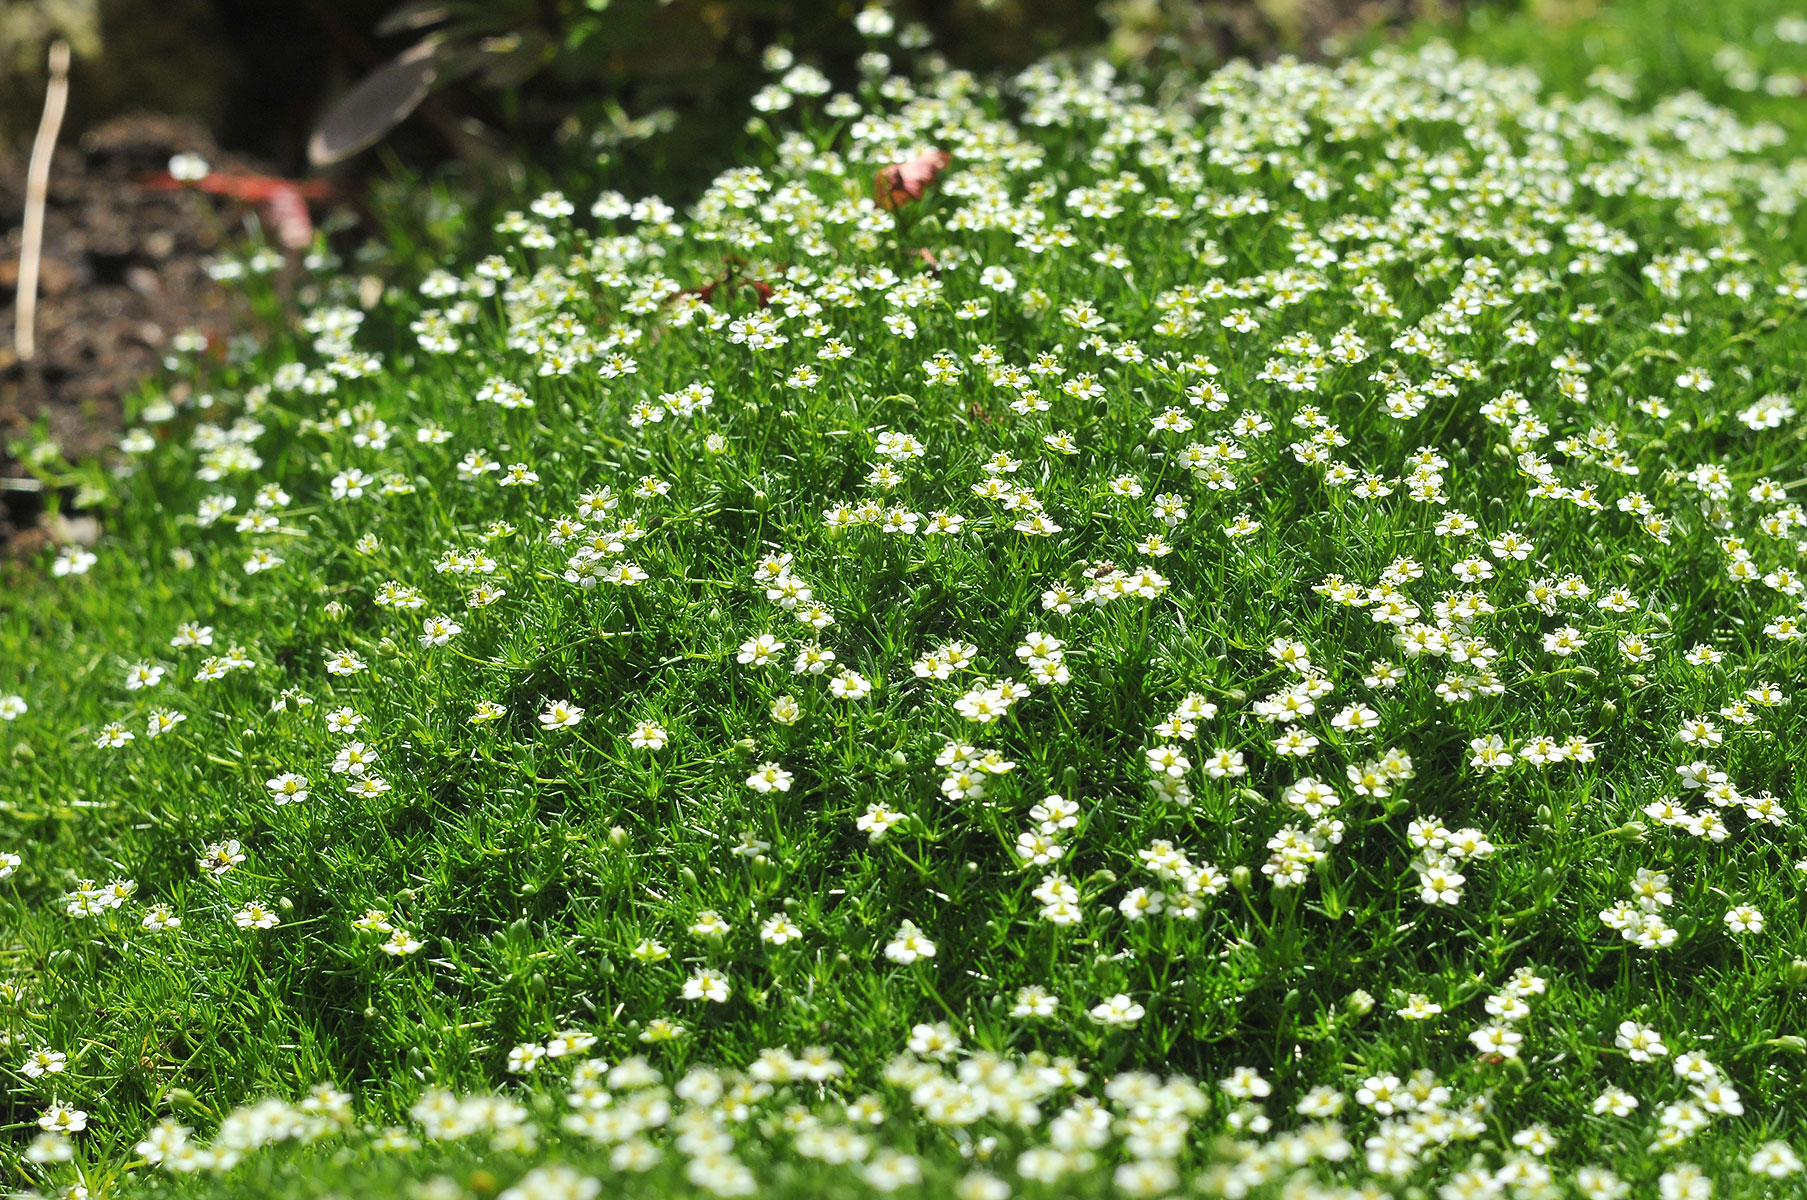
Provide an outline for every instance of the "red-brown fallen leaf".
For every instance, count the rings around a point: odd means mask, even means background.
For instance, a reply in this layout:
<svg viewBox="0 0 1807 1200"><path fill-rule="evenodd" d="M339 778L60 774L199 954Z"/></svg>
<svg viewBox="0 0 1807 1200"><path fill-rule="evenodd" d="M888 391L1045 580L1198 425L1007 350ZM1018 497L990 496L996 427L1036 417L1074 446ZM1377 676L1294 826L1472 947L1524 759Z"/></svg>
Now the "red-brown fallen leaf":
<svg viewBox="0 0 1807 1200"><path fill-rule="evenodd" d="M187 188L255 203L267 202L277 191L291 191L308 200L323 200L331 195L331 185L319 180L303 181L239 172L213 172L193 181L177 180L167 172L156 172L139 178L140 185L158 190L178 190Z"/></svg>
<svg viewBox="0 0 1807 1200"><path fill-rule="evenodd" d="M875 200L881 209L894 210L922 198L926 188L951 161L951 155L939 149L928 151L905 163L885 166L878 171L875 180Z"/></svg>
<svg viewBox="0 0 1807 1200"><path fill-rule="evenodd" d="M755 294L757 306L761 309L769 307L773 286L764 280L738 279L731 270L720 277L698 287L680 289L667 297L668 302L682 295L696 295L706 304L713 303L714 296L718 289L730 292L739 287L749 287Z"/></svg>
<svg viewBox="0 0 1807 1200"><path fill-rule="evenodd" d="M213 172L192 181L178 180L167 172L158 172L141 178L141 185L158 190L177 190L187 188L261 205L280 243L289 250L304 249L312 241L313 229L306 201L326 199L331 193L331 187L323 181L299 181L247 173Z"/></svg>
<svg viewBox="0 0 1807 1200"><path fill-rule="evenodd" d="M299 189L291 186L273 190L263 205L279 241L287 250L294 251L305 249L313 239L313 229L307 204Z"/></svg>

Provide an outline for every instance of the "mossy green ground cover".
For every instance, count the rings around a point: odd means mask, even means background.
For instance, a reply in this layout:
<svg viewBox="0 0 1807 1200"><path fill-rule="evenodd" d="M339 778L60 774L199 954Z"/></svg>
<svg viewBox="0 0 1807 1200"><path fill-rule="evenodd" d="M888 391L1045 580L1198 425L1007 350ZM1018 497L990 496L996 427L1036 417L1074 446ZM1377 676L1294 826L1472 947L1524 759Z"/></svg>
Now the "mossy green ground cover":
<svg viewBox="0 0 1807 1200"><path fill-rule="evenodd" d="M769 147L683 212L645 195L545 193L430 272L384 291L320 263L297 335L235 362L195 353L139 406L101 544L63 552L8 597L0 637L0 850L8 1171L37 1191L553 1197L681 1192L1378 1196L1773 1196L1800 1184L1804 845L1795 815L1801 718L1803 234L1798 140L1695 97L1546 96L1534 76L1432 48L1338 66L1235 66L1186 88L1144 92L1100 67L1046 64L999 88L892 46L896 61L850 97L779 58L760 106ZM254 264L238 285L273 304Z"/></svg>

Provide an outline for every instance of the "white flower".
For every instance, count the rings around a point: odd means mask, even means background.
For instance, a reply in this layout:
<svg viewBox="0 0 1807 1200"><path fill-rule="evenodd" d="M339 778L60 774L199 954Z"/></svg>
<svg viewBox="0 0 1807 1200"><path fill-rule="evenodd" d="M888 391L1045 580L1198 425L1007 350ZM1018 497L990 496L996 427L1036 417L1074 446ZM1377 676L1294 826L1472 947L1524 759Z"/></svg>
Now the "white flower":
<svg viewBox="0 0 1807 1200"><path fill-rule="evenodd" d="M581 721L585 710L566 701L550 701L538 716L539 723L546 731L555 731L573 727Z"/></svg>
<svg viewBox="0 0 1807 1200"><path fill-rule="evenodd" d="M1566 626L1543 636L1543 646L1545 650L1559 657L1569 657L1587 646L1588 641L1579 630L1571 626Z"/></svg>
<svg viewBox="0 0 1807 1200"><path fill-rule="evenodd" d="M1364 705L1349 705L1332 717L1331 726L1341 732L1352 733L1360 733L1372 730L1378 726L1379 714L1374 710Z"/></svg>
<svg viewBox="0 0 1807 1200"><path fill-rule="evenodd" d="M167 734L187 719L186 714L166 709L160 709L152 712L147 719L147 737L155 739Z"/></svg>
<svg viewBox="0 0 1807 1200"><path fill-rule="evenodd" d="M1133 1025L1145 1015L1145 1008L1126 994L1119 993L1101 1002L1090 1009L1088 1015L1093 1021L1103 1025L1114 1026Z"/></svg>
<svg viewBox="0 0 1807 1200"><path fill-rule="evenodd" d="M854 17L854 24L857 31L865 37L876 39L887 37L892 33L895 27L894 18L885 8L875 2L863 7Z"/></svg>
<svg viewBox="0 0 1807 1200"><path fill-rule="evenodd" d="M718 1003L726 1002L730 993L730 986L727 978L721 971L711 968L701 968L685 981L682 990L682 997L687 1000L705 1000Z"/></svg>
<svg viewBox="0 0 1807 1200"><path fill-rule="evenodd" d="M395 957L414 955L424 944L405 929L394 929L388 939L378 945L383 953Z"/></svg>
<svg viewBox="0 0 1807 1200"><path fill-rule="evenodd" d="M38 1124L41 1130L66 1135L80 1132L87 1128L88 1113L59 1101L54 1103L39 1117Z"/></svg>
<svg viewBox="0 0 1807 1200"><path fill-rule="evenodd" d="M747 786L757 793L767 793L773 791L786 792L790 790L793 778L792 774L774 762L767 762L760 765L746 780Z"/></svg>
<svg viewBox="0 0 1807 1200"><path fill-rule="evenodd" d="M842 668L838 675L830 681L830 691L836 698L855 701L864 699L870 695L873 689L872 683L864 676L848 668Z"/></svg>
<svg viewBox="0 0 1807 1200"><path fill-rule="evenodd" d="M1470 743L1471 757L1470 764L1480 769L1501 771L1511 766L1515 760L1505 741L1496 734L1483 738L1475 738Z"/></svg>
<svg viewBox="0 0 1807 1200"><path fill-rule="evenodd" d="M256 900L248 903L234 915L233 921L240 929L250 929L267 930L279 924L279 919L276 914Z"/></svg>
<svg viewBox="0 0 1807 1200"><path fill-rule="evenodd" d="M125 688L134 691L157 686L167 671L162 666L140 663L129 668L125 680Z"/></svg>
<svg viewBox="0 0 1807 1200"><path fill-rule="evenodd" d="M1761 1146L1753 1155L1749 1162L1750 1173L1777 1178L1782 1178L1801 1173L1803 1166L1802 1160L1786 1142L1772 1141Z"/></svg>
<svg viewBox="0 0 1807 1200"><path fill-rule="evenodd" d="M135 1145L135 1152L153 1165L162 1163L172 1153L188 1146L188 1137L192 1131L187 1127L178 1124L172 1119L166 1118L150 1130L144 1139Z"/></svg>
<svg viewBox="0 0 1807 1200"><path fill-rule="evenodd" d="M1617 1047L1625 1052L1632 1062L1645 1062L1668 1055L1668 1050L1657 1030L1626 1020L1619 1025L1615 1040Z"/></svg>
<svg viewBox="0 0 1807 1200"><path fill-rule="evenodd" d="M98 560L97 556L89 551L72 548L65 548L54 561L51 568L53 576L60 577L86 574Z"/></svg>
<svg viewBox="0 0 1807 1200"><path fill-rule="evenodd" d="M1756 907L1749 905L1737 905L1727 912L1723 919L1730 932L1737 934L1760 934L1764 927L1764 917Z"/></svg>
<svg viewBox="0 0 1807 1200"><path fill-rule="evenodd" d="M667 730L661 725L651 721L641 721L636 724L629 735L629 744L635 748L656 751L664 748L668 740Z"/></svg>
<svg viewBox="0 0 1807 1200"><path fill-rule="evenodd" d="M564 1163L536 1167L530 1170L513 1186L499 1193L497 1200L594 1200L602 1190L601 1180L582 1174Z"/></svg>
<svg viewBox="0 0 1807 1200"><path fill-rule="evenodd" d="M1043 1018L1053 1016L1058 1009L1059 998L1040 987L1030 986L1016 990L1011 1016L1018 1019Z"/></svg>
<svg viewBox="0 0 1807 1200"><path fill-rule="evenodd" d="M783 945L801 937L803 932L787 915L780 913L767 918L760 926L760 936L762 941L775 945Z"/></svg>
<svg viewBox="0 0 1807 1200"><path fill-rule="evenodd" d="M1149 747L1144 753L1150 770L1177 779L1183 777L1190 768L1190 761L1178 745L1162 744Z"/></svg>
<svg viewBox="0 0 1807 1200"><path fill-rule="evenodd" d="M293 773L285 773L266 781L266 788L271 792L274 803L278 806L307 801L309 794L308 789L309 783L308 777Z"/></svg>
<svg viewBox="0 0 1807 1200"><path fill-rule="evenodd" d="M67 1066L67 1057L64 1052L41 1048L29 1053L21 1069L22 1073L29 1078L40 1078L47 1075L64 1073Z"/></svg>
<svg viewBox="0 0 1807 1200"><path fill-rule="evenodd" d="M208 161L196 153L177 153L169 159L167 166L168 173L173 179L183 182L192 182L200 180L209 174L211 169Z"/></svg>
<svg viewBox="0 0 1807 1200"><path fill-rule="evenodd" d="M238 864L244 861L246 857L241 844L237 839L230 839L209 846L199 860L199 866L204 871L217 877L229 872Z"/></svg>
<svg viewBox="0 0 1807 1200"><path fill-rule="evenodd" d="M545 1043L548 1058L558 1058L584 1054L591 1050L598 1042L597 1036L581 1029L569 1029L553 1036Z"/></svg>
<svg viewBox="0 0 1807 1200"><path fill-rule="evenodd" d="M147 911L141 922L142 928L150 932L163 932L172 931L181 927L181 919L171 911L168 905L159 903L151 906Z"/></svg>
<svg viewBox="0 0 1807 1200"><path fill-rule="evenodd" d="M1470 1041L1481 1054L1506 1059L1518 1058L1524 1035L1509 1025L1497 1022L1482 1027L1469 1034Z"/></svg>
<svg viewBox="0 0 1807 1200"><path fill-rule="evenodd" d="M937 946L911 921L906 919L901 925L896 936L885 947L885 956L896 963L907 965L921 959L934 958Z"/></svg>
<svg viewBox="0 0 1807 1200"><path fill-rule="evenodd" d="M535 1071L547 1056L547 1051L544 1045L533 1043L526 1043L513 1046L508 1055L506 1069L512 1074L527 1074Z"/></svg>
<svg viewBox="0 0 1807 1200"><path fill-rule="evenodd" d="M22 1156L25 1161L40 1165L69 1162L73 1160L75 1148L73 1139L61 1132L41 1132L26 1148Z"/></svg>
<svg viewBox="0 0 1807 1200"><path fill-rule="evenodd" d="M882 802L873 802L856 821L856 829L867 834L870 841L879 842L890 829L902 823L908 819L907 815L893 810Z"/></svg>
<svg viewBox="0 0 1807 1200"><path fill-rule="evenodd" d="M427 618L423 623L423 630L419 638L420 644L424 647L443 646L462 631L462 626L446 617L441 616Z"/></svg>
<svg viewBox="0 0 1807 1200"><path fill-rule="evenodd" d="M1237 1067L1232 1071L1231 1075L1220 1081L1219 1088L1228 1096L1238 1099L1258 1099L1268 1097L1272 1092L1272 1084L1259 1074L1255 1069L1248 1067Z"/></svg>
<svg viewBox="0 0 1807 1200"><path fill-rule="evenodd" d="M1714 1190L1712 1180L1696 1165L1684 1162L1663 1173L1658 1180L1658 1194L1661 1200L1708 1200Z"/></svg>
<svg viewBox="0 0 1807 1200"><path fill-rule="evenodd" d="M762 666L773 660L787 645L767 632L749 640L741 645L737 660L742 665Z"/></svg>
<svg viewBox="0 0 1807 1200"><path fill-rule="evenodd" d="M366 663L350 650L340 650L327 655L326 669L328 673L337 676L349 676L367 670Z"/></svg>

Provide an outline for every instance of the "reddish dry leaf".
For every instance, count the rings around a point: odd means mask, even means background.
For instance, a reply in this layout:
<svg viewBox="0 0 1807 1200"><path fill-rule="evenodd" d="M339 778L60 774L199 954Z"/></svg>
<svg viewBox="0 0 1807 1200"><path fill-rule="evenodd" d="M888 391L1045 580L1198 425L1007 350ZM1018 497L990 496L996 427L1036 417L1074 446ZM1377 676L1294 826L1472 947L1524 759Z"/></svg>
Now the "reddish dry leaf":
<svg viewBox="0 0 1807 1200"><path fill-rule="evenodd" d="M951 156L943 150L930 150L905 163L889 165L880 169L875 179L875 196L877 204L885 210L894 210L922 198L926 188L951 161Z"/></svg>
<svg viewBox="0 0 1807 1200"><path fill-rule="evenodd" d="M292 191L304 199L319 200L327 198L332 190L325 181L300 181L240 172L214 172L192 181L178 180L166 172L157 172L142 177L137 181L143 186L158 190L177 190L187 188L255 203L267 202L277 191Z"/></svg>
<svg viewBox="0 0 1807 1200"><path fill-rule="evenodd" d="M247 173L214 172L192 181L178 180L166 172L158 172L141 179L143 186L160 190L191 189L261 205L281 245L292 250L305 248L312 239L313 230L306 201L325 199L330 193L330 186L322 181L298 181Z"/></svg>
<svg viewBox="0 0 1807 1200"><path fill-rule="evenodd" d="M265 212L273 227L280 244L290 251L304 250L312 240L313 230L306 201L298 188L291 185L273 191L265 202Z"/></svg>

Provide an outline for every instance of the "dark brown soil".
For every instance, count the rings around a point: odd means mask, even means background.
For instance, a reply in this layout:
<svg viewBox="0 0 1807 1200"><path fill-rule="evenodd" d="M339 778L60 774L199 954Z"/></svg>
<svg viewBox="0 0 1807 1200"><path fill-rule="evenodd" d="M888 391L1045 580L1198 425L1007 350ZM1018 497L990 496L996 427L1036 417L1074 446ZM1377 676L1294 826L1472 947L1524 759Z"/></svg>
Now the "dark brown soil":
<svg viewBox="0 0 1807 1200"><path fill-rule="evenodd" d="M27 476L6 446L42 426L71 462L103 455L120 430L123 400L166 351L171 337L189 328L222 338L229 328L229 295L206 275L205 264L229 237L233 205L194 193L149 190L134 180L165 168L175 152L199 153L217 168L255 170L255 164L221 153L204 127L190 121L140 114L115 118L56 151L50 180L36 322L37 352L29 362L19 362L14 345L14 319L24 203L25 159L0 157L0 354L0 546L27 553L45 539L36 528L44 496L6 482Z"/></svg>

